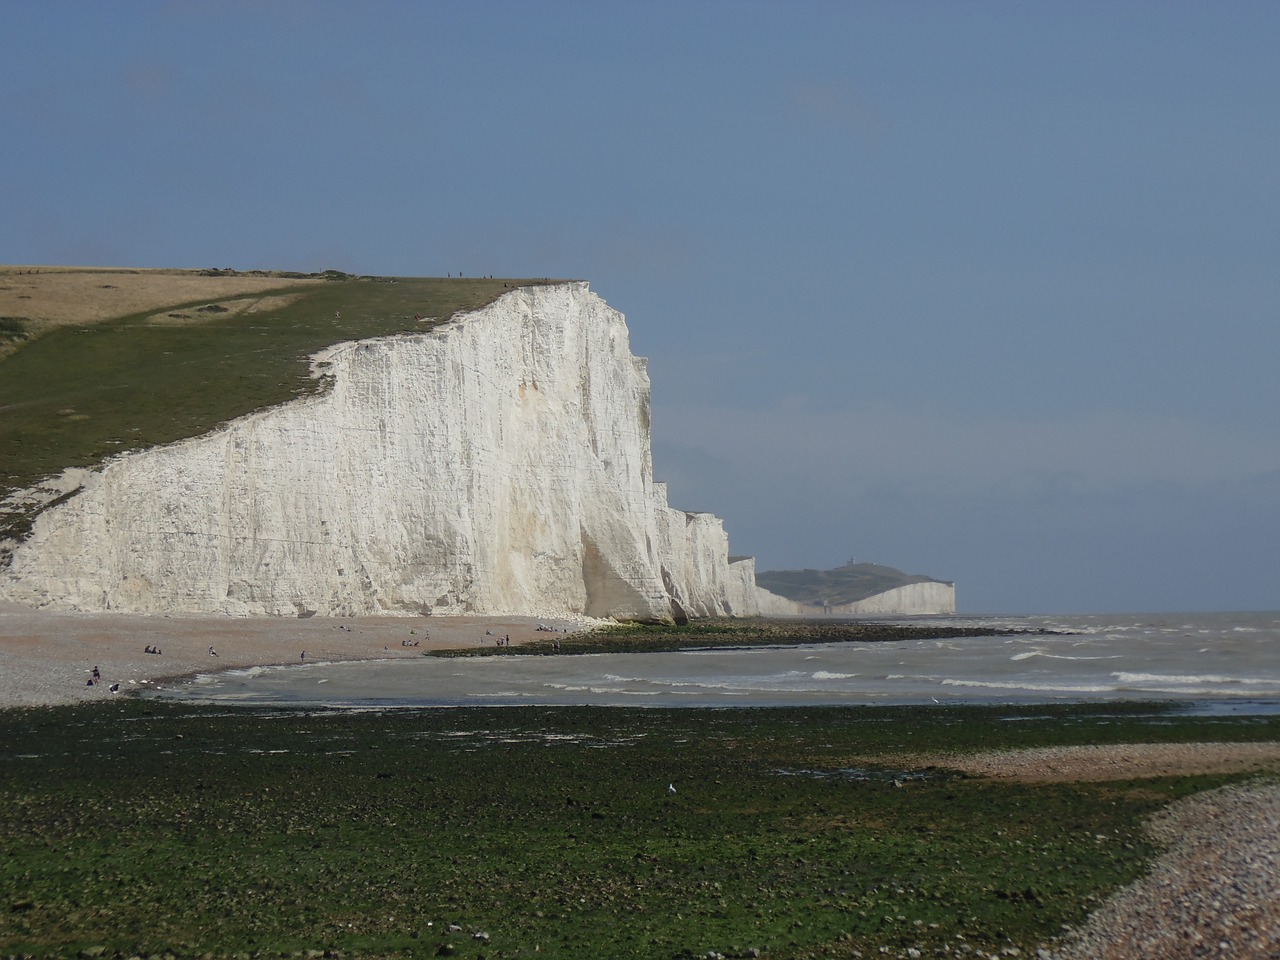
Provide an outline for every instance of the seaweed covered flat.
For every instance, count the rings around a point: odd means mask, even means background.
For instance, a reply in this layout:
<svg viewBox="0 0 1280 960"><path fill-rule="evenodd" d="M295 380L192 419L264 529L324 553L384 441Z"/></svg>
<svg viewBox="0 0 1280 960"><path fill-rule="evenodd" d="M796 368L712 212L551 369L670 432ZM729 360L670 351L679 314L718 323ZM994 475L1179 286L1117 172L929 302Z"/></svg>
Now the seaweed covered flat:
<svg viewBox="0 0 1280 960"><path fill-rule="evenodd" d="M908 640L1027 635L1059 635L1054 631L1042 628L1014 628L991 626L965 626L880 620L868 621L725 617L695 620L685 624L613 624L588 631L562 635L550 631L518 646L490 646L432 651L431 655L440 657L648 652L670 652L697 648L765 646L847 642L895 642Z"/></svg>
<svg viewBox="0 0 1280 960"><path fill-rule="evenodd" d="M1033 951L1142 872L1155 850L1140 825L1171 801L1240 776L1168 774L1128 780L1035 783L990 779L914 758L1077 744L1257 742L1280 736L1277 717L1193 717L1149 705L936 708L699 710L463 709L372 713L210 709L129 698L100 705L0 711L0 956L312 956L631 957L929 955L938 950Z"/></svg>

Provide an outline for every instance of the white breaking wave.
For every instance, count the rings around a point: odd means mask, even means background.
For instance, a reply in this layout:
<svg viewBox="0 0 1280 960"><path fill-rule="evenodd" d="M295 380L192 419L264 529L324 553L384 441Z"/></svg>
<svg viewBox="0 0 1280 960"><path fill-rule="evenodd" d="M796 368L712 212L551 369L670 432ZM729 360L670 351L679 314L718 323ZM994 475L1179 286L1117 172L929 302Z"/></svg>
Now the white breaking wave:
<svg viewBox="0 0 1280 960"><path fill-rule="evenodd" d="M591 685L561 684L547 682L543 685L548 688L567 693L589 693L595 695L656 696L661 694L662 690L640 690L623 687L606 687Z"/></svg>
<svg viewBox="0 0 1280 960"><path fill-rule="evenodd" d="M986 681L948 678L941 681L943 686L955 686L959 687L1063 693L1103 693L1114 692L1114 687L1107 685L1029 683L1020 681Z"/></svg>
<svg viewBox="0 0 1280 960"><path fill-rule="evenodd" d="M1172 684L1192 686L1210 684L1232 684L1275 685L1277 681L1270 679L1233 677L1218 675L1172 675L1118 672L1111 674L1121 683L1144 684Z"/></svg>

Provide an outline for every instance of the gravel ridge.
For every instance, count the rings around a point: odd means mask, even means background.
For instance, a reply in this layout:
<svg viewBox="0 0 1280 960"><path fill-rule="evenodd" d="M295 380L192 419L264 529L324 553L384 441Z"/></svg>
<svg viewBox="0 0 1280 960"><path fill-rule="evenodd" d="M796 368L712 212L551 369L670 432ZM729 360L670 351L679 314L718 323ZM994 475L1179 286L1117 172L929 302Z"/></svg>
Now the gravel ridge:
<svg viewBox="0 0 1280 960"><path fill-rule="evenodd" d="M1280 741L1100 744L1013 749L970 754L934 755L898 758L901 763L928 764L961 770L967 774L1028 783L1078 782L1138 779L1151 777L1254 772L1280 773Z"/></svg>
<svg viewBox="0 0 1280 960"><path fill-rule="evenodd" d="M1266 780L1216 789L1175 803L1153 819L1148 828L1153 838L1167 848L1149 874L1118 892L1063 941L1038 950L1039 960L1179 960L1208 957L1241 960L1274 960L1280 956L1280 781Z"/></svg>

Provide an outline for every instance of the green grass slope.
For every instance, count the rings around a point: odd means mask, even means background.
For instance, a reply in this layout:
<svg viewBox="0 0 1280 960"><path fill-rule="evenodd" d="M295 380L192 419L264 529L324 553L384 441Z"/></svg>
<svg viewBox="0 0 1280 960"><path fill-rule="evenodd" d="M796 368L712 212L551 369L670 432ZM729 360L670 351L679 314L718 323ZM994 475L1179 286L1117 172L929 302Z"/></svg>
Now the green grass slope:
<svg viewBox="0 0 1280 960"><path fill-rule="evenodd" d="M266 308L253 312L206 300L178 303L96 323L60 327L22 342L0 361L0 499L70 467L91 467L116 454L200 435L227 421L321 388L310 375L308 356L333 343L401 333L421 332L457 313L482 307L513 287L543 282L526 280L352 277L330 272L325 283L282 289L280 297L263 299ZM32 518L28 511L0 512L0 538L25 536Z"/></svg>
<svg viewBox="0 0 1280 960"><path fill-rule="evenodd" d="M855 602L911 583L940 582L926 576L906 574L894 568L877 564L852 562L831 570L817 570L811 569L756 572L756 581L758 585L782 597L813 606L840 605Z"/></svg>

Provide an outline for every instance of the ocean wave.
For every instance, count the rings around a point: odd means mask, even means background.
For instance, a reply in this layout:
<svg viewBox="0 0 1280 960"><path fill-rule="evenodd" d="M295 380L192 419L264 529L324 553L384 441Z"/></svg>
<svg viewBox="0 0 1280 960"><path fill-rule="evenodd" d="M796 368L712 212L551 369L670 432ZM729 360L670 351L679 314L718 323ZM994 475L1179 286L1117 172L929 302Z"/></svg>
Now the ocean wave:
<svg viewBox="0 0 1280 960"><path fill-rule="evenodd" d="M1171 684L1192 686L1208 684L1275 685L1277 680L1262 678L1246 678L1217 675L1174 675L1118 672L1112 674L1120 683L1133 684Z"/></svg>
<svg viewBox="0 0 1280 960"><path fill-rule="evenodd" d="M575 693L588 692L601 694L612 693L625 693L627 688L619 687L604 687L586 683L549 682L541 684L545 688L567 693Z"/></svg>
<svg viewBox="0 0 1280 960"><path fill-rule="evenodd" d="M228 677L255 677L267 673L270 668L261 666L252 666L245 668L237 668L224 671L222 675Z"/></svg>
<svg viewBox="0 0 1280 960"><path fill-rule="evenodd" d="M819 670L812 674L813 680L842 680L855 678L860 675L853 673L841 673Z"/></svg>
<svg viewBox="0 0 1280 960"><path fill-rule="evenodd" d="M1110 685L1030 683L1021 681L987 681L946 678L941 681L943 686L949 686L973 688L1064 693L1107 693L1114 692L1115 688Z"/></svg>

